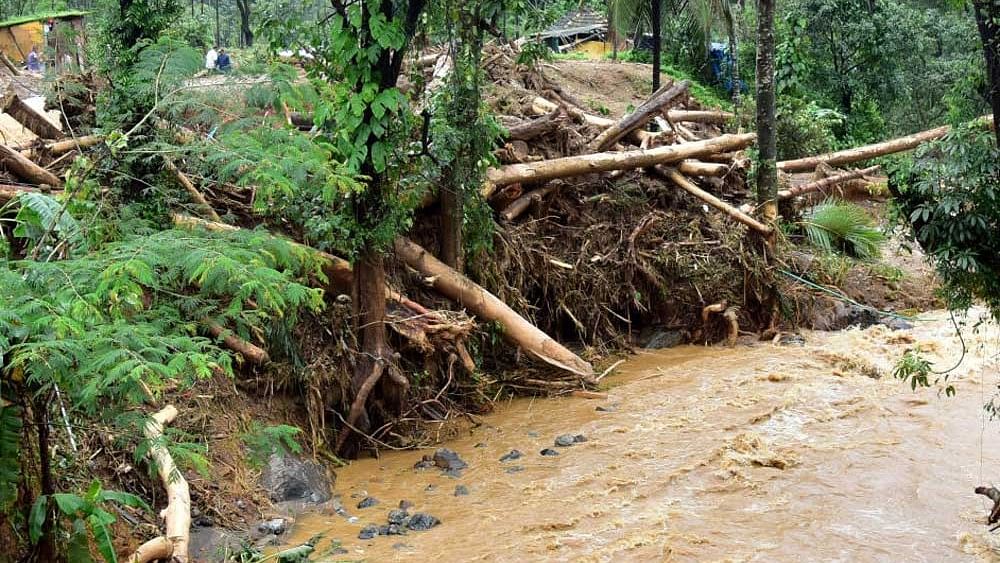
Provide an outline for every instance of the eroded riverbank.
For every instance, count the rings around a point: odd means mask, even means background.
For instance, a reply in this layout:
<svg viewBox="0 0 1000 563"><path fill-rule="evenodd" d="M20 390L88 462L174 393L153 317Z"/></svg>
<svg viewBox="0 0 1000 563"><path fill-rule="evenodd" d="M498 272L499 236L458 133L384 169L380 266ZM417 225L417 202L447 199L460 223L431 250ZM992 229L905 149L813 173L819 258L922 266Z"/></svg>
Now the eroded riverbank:
<svg viewBox="0 0 1000 563"><path fill-rule="evenodd" d="M989 507L971 492L976 485L1000 481L1000 422L988 422L981 407L998 385L993 356L1000 348L997 330L965 331L970 354L956 372L958 396L948 399L933 390L912 391L889 375L894 361L908 348L918 344L943 366L953 364L962 351L946 314L930 314L911 331L892 332L882 327L836 333L808 333L804 347L763 344L732 349L685 347L633 357L609 383L608 400L570 398L515 401L500 408L467 436L445 444L470 464L458 478L412 468L423 452L393 452L338 470L337 490L354 522L339 514L301 515L287 540L292 545L323 531L318 553L326 551L330 540L339 540L347 551L335 559L382 561L594 560L837 560L934 561L990 557L990 538L982 525ZM359 540L358 533L368 523L385 523L386 513L404 499L443 522L429 531ZM560 456L540 456L559 434L584 434L588 441L559 449ZM367 495L379 499L379 505L359 510L354 506ZM519 460L498 461L513 448L525 453ZM468 488L469 495L455 496L458 485Z"/></svg>

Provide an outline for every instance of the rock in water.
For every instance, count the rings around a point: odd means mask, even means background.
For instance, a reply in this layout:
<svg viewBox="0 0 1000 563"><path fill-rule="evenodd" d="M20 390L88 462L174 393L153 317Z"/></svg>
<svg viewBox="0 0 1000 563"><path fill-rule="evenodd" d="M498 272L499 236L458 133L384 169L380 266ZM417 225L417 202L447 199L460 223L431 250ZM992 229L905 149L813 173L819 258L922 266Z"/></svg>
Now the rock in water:
<svg viewBox="0 0 1000 563"><path fill-rule="evenodd" d="M411 502L407 500L400 500L398 507L404 511L414 506L414 503Z"/></svg>
<svg viewBox="0 0 1000 563"><path fill-rule="evenodd" d="M465 496L469 494L469 491L467 487L463 485L457 485L454 492L454 496Z"/></svg>
<svg viewBox="0 0 1000 563"><path fill-rule="evenodd" d="M568 447L574 445L576 442L575 436L570 434L565 434L557 437L554 442L555 446L560 447Z"/></svg>
<svg viewBox="0 0 1000 563"><path fill-rule="evenodd" d="M594 409L598 412L615 412L617 411L617 407L613 405L608 405L610 406L598 406Z"/></svg>
<svg viewBox="0 0 1000 563"><path fill-rule="evenodd" d="M294 456L274 454L269 458L267 465L263 469L261 477L261 483L273 502L294 501L305 501L317 503L325 502L331 498L331 482L323 468L310 460L305 460Z"/></svg>
<svg viewBox="0 0 1000 563"><path fill-rule="evenodd" d="M581 434L578 434L574 436L574 442L577 443L583 443L588 441L589 440L585 436Z"/></svg>
<svg viewBox="0 0 1000 563"><path fill-rule="evenodd" d="M358 537L362 540L366 540L371 539L379 535L379 530L377 526L373 524L369 524L362 528L360 532Z"/></svg>
<svg viewBox="0 0 1000 563"><path fill-rule="evenodd" d="M373 497L366 497L358 503L357 506L358 509L362 509L378 505L379 501Z"/></svg>
<svg viewBox="0 0 1000 563"><path fill-rule="evenodd" d="M501 462L509 461L518 459L523 456L523 453L515 449L503 455L500 459Z"/></svg>
<svg viewBox="0 0 1000 563"><path fill-rule="evenodd" d="M264 521L258 524L258 531L266 534L281 535L287 530L287 521L283 518L276 518L274 519Z"/></svg>
<svg viewBox="0 0 1000 563"><path fill-rule="evenodd" d="M447 471L456 472L469 466L460 458L456 452L446 448L440 448L435 451L433 458L435 465Z"/></svg>
<svg viewBox="0 0 1000 563"><path fill-rule="evenodd" d="M387 520L390 524L403 525L407 523L409 515L405 509L392 509L388 514Z"/></svg>
<svg viewBox="0 0 1000 563"><path fill-rule="evenodd" d="M425 513L418 512L411 517L407 525L410 530L419 531L425 531L439 524L440 522L437 518Z"/></svg>
<svg viewBox="0 0 1000 563"><path fill-rule="evenodd" d="M540 455L545 456L556 456L560 455L558 451L550 448L546 448L540 451Z"/></svg>
<svg viewBox="0 0 1000 563"><path fill-rule="evenodd" d="M510 474L522 471L524 470L524 466L511 466L506 469L505 472Z"/></svg>
<svg viewBox="0 0 1000 563"><path fill-rule="evenodd" d="M645 344L643 348L650 349L662 349L675 347L684 342L685 337L683 332L679 330L659 330L652 335Z"/></svg>

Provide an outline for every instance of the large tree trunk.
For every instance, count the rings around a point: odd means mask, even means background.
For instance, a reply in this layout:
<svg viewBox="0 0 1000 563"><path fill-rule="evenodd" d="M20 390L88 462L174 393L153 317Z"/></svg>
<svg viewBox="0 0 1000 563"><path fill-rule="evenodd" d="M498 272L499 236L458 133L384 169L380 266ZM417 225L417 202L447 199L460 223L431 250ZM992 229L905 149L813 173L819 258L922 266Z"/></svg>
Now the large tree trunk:
<svg viewBox="0 0 1000 563"><path fill-rule="evenodd" d="M398 238L395 243L396 253L405 263L433 281L433 287L442 294L465 307L480 318L487 321L497 321L503 328L505 338L546 363L576 374L586 383L595 383L592 366L568 350L522 317L502 301L464 276L452 270L428 253L418 245L406 239Z"/></svg>
<svg viewBox="0 0 1000 563"><path fill-rule="evenodd" d="M779 162L778 169L784 172L807 172L813 170L822 163L835 167L869 160L878 157L914 149L924 143L943 138L951 129L949 125L940 127L883 142L826 154ZM986 126L994 126L994 116L983 116L976 121Z"/></svg>
<svg viewBox="0 0 1000 563"><path fill-rule="evenodd" d="M0 101L0 111L8 114L40 138L56 140L61 139L65 136L61 130L44 116L20 99L12 86L10 86Z"/></svg>
<svg viewBox="0 0 1000 563"><path fill-rule="evenodd" d="M46 185L57 187L62 185L62 181L56 176L47 170L39 166L18 152L4 145L0 145L0 161L6 169L22 180L37 185Z"/></svg>
<svg viewBox="0 0 1000 563"><path fill-rule="evenodd" d="M443 262L459 272L463 271L463 236L462 238L464 209L463 200L463 195L457 188L462 185L458 181L458 185L444 186L441 192L441 210L440 219L441 223L440 256Z"/></svg>
<svg viewBox="0 0 1000 563"><path fill-rule="evenodd" d="M654 92L660 89L662 37L661 39L662 18L662 0L651 0L651 21L653 45L652 76L652 91Z"/></svg>
<svg viewBox="0 0 1000 563"><path fill-rule="evenodd" d="M757 103L757 116L756 120L759 152L757 174L757 201L766 222L774 222L777 218L777 203L776 199L777 185L775 115L774 48L774 0L758 0L758 39L756 63Z"/></svg>
<svg viewBox="0 0 1000 563"><path fill-rule="evenodd" d="M633 131L644 126L658 114L662 109L671 104L678 98L687 92L690 85L690 81L682 81L663 91L658 90L634 111L609 127L592 140L589 146L591 152L606 151L621 139Z"/></svg>
<svg viewBox="0 0 1000 563"><path fill-rule="evenodd" d="M1000 147L1000 4L995 0L975 0L973 3L976 22L981 37L986 65L990 100L993 116L993 127L996 138L997 146Z"/></svg>
<svg viewBox="0 0 1000 563"><path fill-rule="evenodd" d="M614 170L642 168L660 164L667 164L718 153L743 149L751 144L755 138L755 134L732 135L728 134L707 140L654 148L654 149L592 154L554 159L532 163L506 165L488 172L488 181L482 190L483 197L489 197L498 186L524 182L535 183L553 179Z"/></svg>
<svg viewBox="0 0 1000 563"><path fill-rule="evenodd" d="M245 47L252 47L253 43L253 35L251 27L251 18L252 0L237 0L237 6L240 18L240 27L241 41Z"/></svg>

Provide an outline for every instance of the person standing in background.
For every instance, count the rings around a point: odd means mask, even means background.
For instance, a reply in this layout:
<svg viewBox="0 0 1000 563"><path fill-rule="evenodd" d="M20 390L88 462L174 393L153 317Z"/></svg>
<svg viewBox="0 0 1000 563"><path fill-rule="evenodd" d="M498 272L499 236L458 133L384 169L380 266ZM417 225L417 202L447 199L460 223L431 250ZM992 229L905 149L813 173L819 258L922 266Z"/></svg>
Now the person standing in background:
<svg viewBox="0 0 1000 563"><path fill-rule="evenodd" d="M224 48L220 49L217 61L217 69L221 72L229 72L231 69L231 60L228 54Z"/></svg>
<svg viewBox="0 0 1000 563"><path fill-rule="evenodd" d="M41 72L41 64L39 55L37 51L37 46L33 45L30 52L27 57L27 66L29 71L34 72Z"/></svg>
<svg viewBox="0 0 1000 563"><path fill-rule="evenodd" d="M218 58L218 54L214 46L210 48L205 57L205 70L212 71L216 69L217 62Z"/></svg>

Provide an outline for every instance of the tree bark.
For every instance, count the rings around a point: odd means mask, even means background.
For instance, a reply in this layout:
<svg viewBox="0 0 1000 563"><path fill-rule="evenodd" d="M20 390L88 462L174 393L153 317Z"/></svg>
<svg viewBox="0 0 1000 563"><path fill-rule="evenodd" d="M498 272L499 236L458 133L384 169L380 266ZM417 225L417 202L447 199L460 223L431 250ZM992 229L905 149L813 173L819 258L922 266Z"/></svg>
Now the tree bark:
<svg viewBox="0 0 1000 563"><path fill-rule="evenodd" d="M660 89L661 63L662 40L661 36L662 22L662 0L651 0L651 21L653 46L652 75L652 91L654 92Z"/></svg>
<svg viewBox="0 0 1000 563"><path fill-rule="evenodd" d="M1000 147L1000 5L994 0L973 0L975 18L983 45L984 56L986 64L989 95L993 116L993 125L997 146Z"/></svg>
<svg viewBox="0 0 1000 563"><path fill-rule="evenodd" d="M778 169L784 172L807 172L813 170L822 163L835 167L869 160L878 157L914 149L924 143L943 138L951 129L949 125L936 128L883 142L835 152L792 160L779 162ZM976 120L986 126L992 126L994 116L984 116Z"/></svg>
<svg viewBox="0 0 1000 563"><path fill-rule="evenodd" d="M252 0L237 0L236 2L240 18L240 29L241 39L244 47L252 47L254 38L251 26L251 20Z"/></svg>
<svg viewBox="0 0 1000 563"><path fill-rule="evenodd" d="M518 217L526 211L533 205L540 203L546 195L558 189L558 184L554 182L546 186L527 193L516 199L505 208L500 215L503 220L510 221Z"/></svg>
<svg viewBox="0 0 1000 563"><path fill-rule="evenodd" d="M35 185L47 185L55 187L62 186L62 181L56 176L47 170L39 166L18 152L4 145L0 145L0 162L11 172L19 178Z"/></svg>
<svg viewBox="0 0 1000 563"><path fill-rule="evenodd" d="M725 176L732 169L732 165L720 163L703 162L696 160L683 160L677 167L678 171L687 176L696 176L719 177Z"/></svg>
<svg viewBox="0 0 1000 563"><path fill-rule="evenodd" d="M206 199L185 174L178 169L171 159L164 157L164 166L185 189L193 200L200 208L207 218L220 223L221 219Z"/></svg>
<svg viewBox="0 0 1000 563"><path fill-rule="evenodd" d="M802 185L779 191L776 197L780 200L785 200L809 193L823 190L826 188L851 180L863 177L878 172L879 166L874 166L868 168L850 171L835 175Z"/></svg>
<svg viewBox="0 0 1000 563"><path fill-rule="evenodd" d="M724 124L735 117L733 113L717 110L684 110L672 109L667 111L668 119L674 123L684 122L707 123ZM543 97L537 96L532 101L532 111L540 116L553 111L560 106ZM614 124L614 120L600 116L579 112L579 117L588 124L597 127L609 127Z"/></svg>
<svg viewBox="0 0 1000 563"><path fill-rule="evenodd" d="M21 100L11 85L0 102L0 111L8 114L40 138L58 140L64 137L63 132L44 116Z"/></svg>
<svg viewBox="0 0 1000 563"><path fill-rule="evenodd" d="M752 217L699 188L676 170L657 166L654 170L666 177L682 189L737 221L744 224L765 236L772 236L773 228L758 221Z"/></svg>
<svg viewBox="0 0 1000 563"><path fill-rule="evenodd" d="M44 144L41 149L37 149L30 146L18 149L21 154L29 159L35 158L43 151L53 155L58 156L74 150L91 147L100 144L104 140L103 136L95 135L90 135L74 139L70 139Z"/></svg>
<svg viewBox="0 0 1000 563"><path fill-rule="evenodd" d="M146 438L150 443L149 455L167 492L168 504L161 514L165 521L165 535L149 540L128 558L128 563L146 563L162 559L178 563L187 563L189 555L189 538L191 523L191 503L188 483L176 466L168 450L161 442L164 426L176 418L178 411L173 405L167 405L146 423L144 433Z"/></svg>
<svg viewBox="0 0 1000 563"><path fill-rule="evenodd" d="M642 168L660 164L669 164L716 153L743 149L751 144L755 138L754 134L731 135L727 134L707 140L649 149L623 152L601 153L554 159L532 163L513 164L490 170L487 175L489 180L482 190L483 197L489 197L497 187L517 183L536 183L558 178L615 170Z"/></svg>
<svg viewBox="0 0 1000 563"><path fill-rule="evenodd" d="M690 86L690 82L685 80L677 83L664 91L662 88L657 91L634 111L606 129L590 142L589 147L591 152L605 151L616 144L620 140L633 131L644 126L658 114L665 107L674 103L676 99L685 94Z"/></svg>
<svg viewBox="0 0 1000 563"><path fill-rule="evenodd" d="M777 220L777 187L775 111L774 52L774 0L758 0L758 40L756 61L757 85L757 113L756 120L759 152L757 174L757 201L766 222L771 223Z"/></svg>
<svg viewBox="0 0 1000 563"><path fill-rule="evenodd" d="M36 548L39 561L56 561L57 554L54 521L55 507L50 495L56 493L51 465L50 448L50 426L48 408L50 393L39 394L32 402L32 410L36 431L39 454L39 475L41 495L49 497L46 512L46 516L42 526L41 535Z"/></svg>
<svg viewBox="0 0 1000 563"><path fill-rule="evenodd" d="M224 345L229 349L240 354L248 360L257 365L262 365L269 362L269 355L265 350L240 338L232 331L214 322L208 322L207 327L209 332L213 337L217 339L221 337Z"/></svg>
<svg viewBox="0 0 1000 563"><path fill-rule="evenodd" d="M565 348L522 317L502 301L464 276L449 268L412 241L398 237L395 242L395 252L405 263L433 281L433 288L443 295L465 307L484 320L498 322L503 328L505 338L544 362L577 375L585 383L595 383L592 366Z"/></svg>
<svg viewBox="0 0 1000 563"><path fill-rule="evenodd" d="M539 118L522 123L508 128L507 140L520 140L527 141L556 130L560 125L562 121L562 108L556 107L555 109Z"/></svg>

